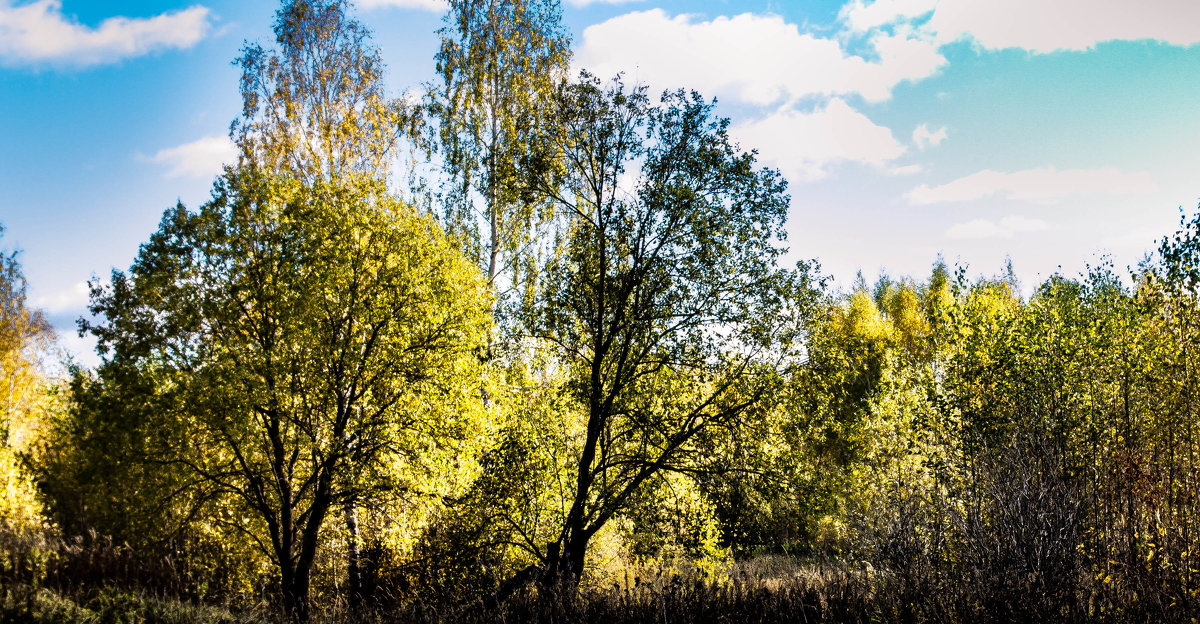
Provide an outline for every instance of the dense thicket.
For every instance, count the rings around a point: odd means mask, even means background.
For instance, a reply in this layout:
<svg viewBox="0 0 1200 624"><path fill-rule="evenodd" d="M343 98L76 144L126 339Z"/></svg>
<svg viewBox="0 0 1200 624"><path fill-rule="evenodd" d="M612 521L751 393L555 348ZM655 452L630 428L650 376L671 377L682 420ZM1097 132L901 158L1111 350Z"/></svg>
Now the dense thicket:
<svg viewBox="0 0 1200 624"><path fill-rule="evenodd" d="M489 621L1193 621L1200 616L1200 427L1197 423L1200 344L1200 216L1187 220L1139 266L1123 272L1105 262L1078 277L1054 275L1024 295L1012 274L974 278L937 260L928 278L888 278L833 291L814 261L783 268L786 182L731 139L713 104L696 93L647 94L644 88L584 75L568 81L569 47L554 0L451 2L437 57L441 77L421 104L385 96L382 61L366 29L341 0L290 0L277 13L275 49L246 45L239 60L244 111L230 133L242 151L200 208L171 207L130 268L92 286L91 314L80 326L98 339L101 365L47 377L53 335L29 302L16 252L0 255L0 618L51 621L139 618L157 621L302 620ZM405 140L430 150L435 178L398 190L396 147Z"/></svg>

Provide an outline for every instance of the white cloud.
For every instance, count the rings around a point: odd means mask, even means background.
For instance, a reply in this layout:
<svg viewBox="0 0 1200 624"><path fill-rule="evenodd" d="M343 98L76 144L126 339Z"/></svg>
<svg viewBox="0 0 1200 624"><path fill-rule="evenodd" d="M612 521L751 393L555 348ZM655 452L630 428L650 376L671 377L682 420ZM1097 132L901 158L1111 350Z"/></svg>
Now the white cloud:
<svg viewBox="0 0 1200 624"><path fill-rule="evenodd" d="M1124 173L1114 168L1057 170L1052 167L1007 173L985 170L933 187L922 185L909 192L906 196L912 204L924 204L973 201L992 195L1001 195L1009 199L1038 201L1043 202L1074 194L1131 194L1151 192L1155 187L1147 172Z"/></svg>
<svg viewBox="0 0 1200 624"><path fill-rule="evenodd" d="M922 123L913 130L912 139L915 145L920 149L925 149L940 144L947 136L947 130L944 126L936 130L932 130L927 124Z"/></svg>
<svg viewBox="0 0 1200 624"><path fill-rule="evenodd" d="M237 157L237 148L227 136L209 136L192 142L158 151L150 160L169 167L165 177L207 177L220 173L224 164L233 164Z"/></svg>
<svg viewBox="0 0 1200 624"><path fill-rule="evenodd" d="M751 104L764 105L810 96L832 96L857 94L870 101L887 100L897 83L927 78L946 63L933 43L900 35L875 34L869 41L878 60L869 60L846 52L838 40L814 36L774 15L744 14L705 21L691 15L668 16L662 9L625 14L586 28L576 62L604 79L623 70L629 79L651 85L652 89L694 88L709 96L731 97Z"/></svg>
<svg viewBox="0 0 1200 624"><path fill-rule="evenodd" d="M580 8L593 4L623 4L631 2L639 2L642 0L567 0L568 4L575 7Z"/></svg>
<svg viewBox="0 0 1200 624"><path fill-rule="evenodd" d="M843 6L839 15L852 29L860 32L901 21L909 20L932 12L938 0L878 0L868 5L864 4L862 0L855 0Z"/></svg>
<svg viewBox="0 0 1200 624"><path fill-rule="evenodd" d="M446 12L449 8L449 3L445 0L359 0L358 5L364 9L371 9L388 7L393 8L424 10L436 12Z"/></svg>
<svg viewBox="0 0 1200 624"><path fill-rule="evenodd" d="M51 314L55 314L83 307L88 303L90 292L86 281L80 281L61 291L49 294L32 297L32 306Z"/></svg>
<svg viewBox="0 0 1200 624"><path fill-rule="evenodd" d="M862 32L889 25L918 23L922 38L930 37L940 45L963 38L972 39L985 49L1021 48L1038 53L1046 53L1058 50L1085 50L1103 41L1152 39L1183 46L1200 42L1200 3L1184 0L1052 0L879 0L868 4L861 0L854 0L841 10L840 17L851 31Z"/></svg>
<svg viewBox="0 0 1200 624"><path fill-rule="evenodd" d="M1189 45L1200 41L1200 3L1187 0L1144 0L1137 2L1121 0L1008 0L1001 2L991 0L941 0L927 27L937 33L938 41L950 41L968 35L985 48L994 49L1017 47L1041 53L1059 50L1084 50L1104 41L1154 39L1177 45Z"/></svg>
<svg viewBox="0 0 1200 624"><path fill-rule="evenodd" d="M1025 217L1018 215L1010 215L1000 219L1000 226L1011 232L1024 232L1043 231L1049 229L1049 225L1044 221L1040 219Z"/></svg>
<svg viewBox="0 0 1200 624"><path fill-rule="evenodd" d="M898 176L903 175L913 175L922 172L925 168L919 164L910 164L908 165L891 167L885 172L890 175L894 175Z"/></svg>
<svg viewBox="0 0 1200 624"><path fill-rule="evenodd" d="M975 219L971 221L954 225L947 230L946 237L953 239L964 239L1009 238L1018 233L1049 230L1048 224L1043 220L1015 215L1009 215L996 222L984 219Z"/></svg>
<svg viewBox="0 0 1200 624"><path fill-rule="evenodd" d="M827 176L827 166L836 163L850 161L882 166L902 155L906 150L886 127L879 126L838 98L834 98L824 106L810 113L789 109L782 110L763 119L739 125L731 129L731 133L738 139L743 149L758 149L764 161L780 168L787 177L794 182L815 180Z"/></svg>
<svg viewBox="0 0 1200 624"><path fill-rule="evenodd" d="M113 62L167 48L188 48L204 38L210 29L209 8L197 6L148 18L113 17L106 19L93 29L63 15L61 0L42 0L16 7L9 0L0 0L0 65L38 65L45 64L81 67Z"/></svg>
<svg viewBox="0 0 1200 624"><path fill-rule="evenodd" d="M1000 236L1002 230L996 223L983 219L976 219L968 222L957 224L949 228L946 233L947 237L953 239L977 239L990 238Z"/></svg>
<svg viewBox="0 0 1200 624"><path fill-rule="evenodd" d="M82 337L74 330L59 328L57 335L59 345L66 354L70 355L75 363L90 368L95 368L101 364L101 360L96 351L97 339L89 334Z"/></svg>

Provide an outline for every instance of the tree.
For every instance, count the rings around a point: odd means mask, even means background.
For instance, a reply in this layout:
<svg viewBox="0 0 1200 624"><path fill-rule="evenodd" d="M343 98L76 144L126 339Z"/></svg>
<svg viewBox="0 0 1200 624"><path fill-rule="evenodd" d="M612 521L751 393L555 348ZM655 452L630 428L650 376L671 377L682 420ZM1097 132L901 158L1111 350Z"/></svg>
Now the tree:
<svg viewBox="0 0 1200 624"><path fill-rule="evenodd" d="M545 135L537 153L559 154L561 166L539 167L535 187L559 209L559 252L544 266L539 298L526 317L534 334L553 347L568 379L566 387L587 422L577 447L565 521L542 555L548 578L578 578L584 569L589 540L652 478L665 472L695 473L701 465L699 440L706 431L735 425L769 410L787 367L798 362L804 317L816 294L808 267L794 272L777 268L789 198L776 171L756 168L754 154L741 152L727 136L728 120L713 118L713 106L695 94L670 93L652 105L641 87L627 91L619 80L606 85L585 74L581 82L561 89L555 110L564 132ZM626 182L634 166L641 166L632 187Z"/></svg>
<svg viewBox="0 0 1200 624"><path fill-rule="evenodd" d="M94 288L91 310L101 321L84 324L97 338L104 361L99 370L100 383L128 389L130 401L152 405L156 462L183 470L197 505L213 504L212 520L246 536L278 567L285 610L295 620L307 620L311 574L327 521L336 511L357 504L379 504L411 486L406 479L415 469L432 467L438 450L465 436L473 410L469 389L488 322L486 285L431 221L383 194L320 183L311 186L251 170L231 169L215 185L213 199L194 214L180 206L166 212L158 232L143 247L129 274L114 271L110 288Z"/></svg>
<svg viewBox="0 0 1200 624"><path fill-rule="evenodd" d="M533 224L541 219L535 202L524 192L520 169L529 152L534 134L556 124L554 118L546 115L547 104L558 84L565 80L570 57L570 40L559 22L561 11L558 0L452 0L441 35L441 47L436 57L441 83L431 88L431 109L437 119L444 170L448 177L445 203L447 228L464 239L471 255L484 267L494 290L498 276L505 271L512 282L520 280L520 271L532 269L523 250L531 244Z"/></svg>
<svg viewBox="0 0 1200 624"><path fill-rule="evenodd" d="M242 68L241 87L244 114L232 124L230 134L240 147L240 165L292 178L310 186L320 184L375 186L388 183L397 145L402 136L418 139L423 122L421 111L402 100L385 96L383 63L367 28L348 15L348 0L287 0L277 13L274 28L278 49L265 51L260 45L247 45L236 63ZM347 532L347 564L351 605L356 608L361 586L357 508L352 500L344 507Z"/></svg>
<svg viewBox="0 0 1200 624"><path fill-rule="evenodd" d="M0 443L6 446L10 444L14 427L21 427L37 401L37 388L40 377L40 357L53 340L53 329L40 311L28 306L26 290L27 286L16 250L0 254L0 413L5 418L0 424ZM5 228L0 224L0 237Z"/></svg>
<svg viewBox="0 0 1200 624"><path fill-rule="evenodd" d="M17 455L25 451L46 407L47 394L40 360L54 341L54 331L40 310L31 307L27 300L27 285L16 250L5 253L0 251L0 522L11 529L35 524L41 512L31 477ZM0 223L0 237L5 230Z"/></svg>
<svg viewBox="0 0 1200 624"><path fill-rule="evenodd" d="M353 177L386 178L398 139L405 134L413 135L421 117L402 100L386 98L383 81L384 66L367 28L347 15L347 0L288 0L277 13L274 30L279 49L270 50L248 43L235 63L242 69L240 88L243 101L243 115L231 125L230 136L239 145L242 165L251 163L279 175L285 172L306 183L329 182L344 183Z"/></svg>

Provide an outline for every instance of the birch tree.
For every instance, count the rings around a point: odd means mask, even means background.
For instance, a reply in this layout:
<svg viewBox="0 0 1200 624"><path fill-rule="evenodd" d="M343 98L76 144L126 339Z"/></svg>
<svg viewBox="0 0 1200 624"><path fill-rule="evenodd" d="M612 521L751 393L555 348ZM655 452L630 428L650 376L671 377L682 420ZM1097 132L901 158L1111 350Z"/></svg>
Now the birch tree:
<svg viewBox="0 0 1200 624"><path fill-rule="evenodd" d="M494 291L506 290L527 278L533 266L528 262L536 226L545 220L544 205L526 192L521 168L527 164L533 134L555 125L555 119L547 114L547 105L557 85L565 79L570 58L570 41L560 22L561 9L557 0L451 0L436 60L440 81L430 88L431 110L438 123L440 155L445 174L445 222L485 271Z"/></svg>

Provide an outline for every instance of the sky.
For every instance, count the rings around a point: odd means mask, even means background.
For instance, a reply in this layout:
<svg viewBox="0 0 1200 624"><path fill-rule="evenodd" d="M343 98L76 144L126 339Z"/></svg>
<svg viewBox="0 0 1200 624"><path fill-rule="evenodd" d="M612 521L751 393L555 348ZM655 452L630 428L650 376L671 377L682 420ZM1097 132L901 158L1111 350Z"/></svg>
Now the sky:
<svg viewBox="0 0 1200 624"><path fill-rule="evenodd" d="M716 99L736 141L790 180L789 248L792 259L814 259L845 289L858 275L926 278L938 256L976 276L998 275L1009 258L1026 294L1055 271L1072 277L1107 258L1120 270L1135 265L1196 211L1200 190L1200 3L1190 0L710 0L563 0L563 21L573 37L575 68L647 85L653 92L686 87ZM86 312L87 281L128 267L166 209L180 201L193 209L205 201L221 164L234 158L227 128L241 109L233 60L246 41L272 44L270 27L277 4L239 0L0 0L0 222L5 228L0 250L20 249L31 301L51 318L65 350L86 366L98 362L90 340L76 336L76 319ZM355 16L373 30L394 95L416 94L435 76L433 59L445 4L440 0L358 0Z"/></svg>

